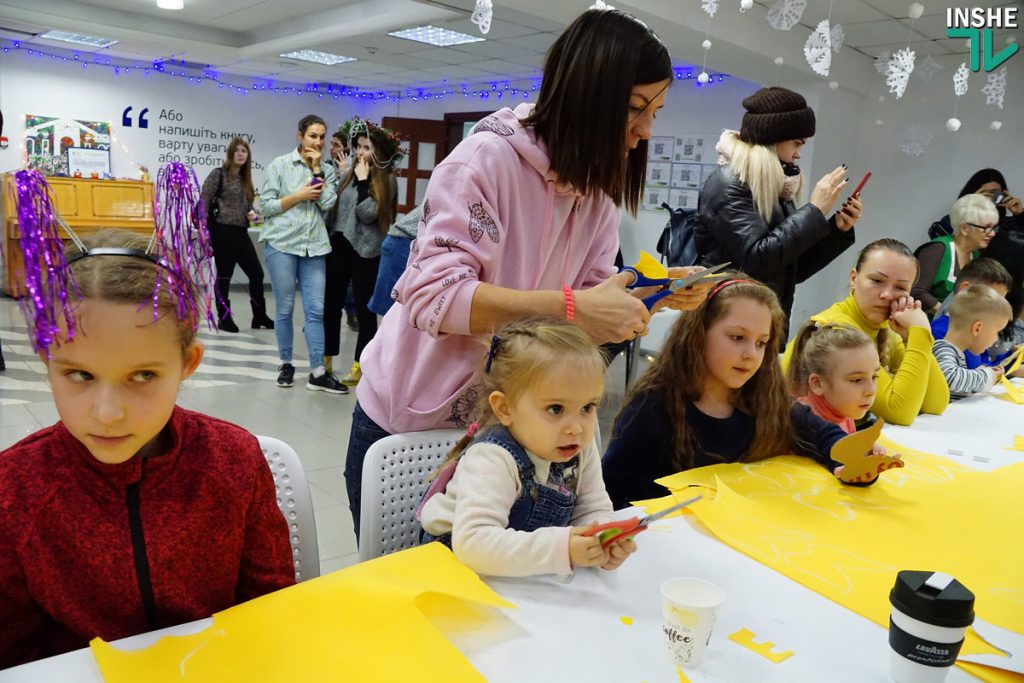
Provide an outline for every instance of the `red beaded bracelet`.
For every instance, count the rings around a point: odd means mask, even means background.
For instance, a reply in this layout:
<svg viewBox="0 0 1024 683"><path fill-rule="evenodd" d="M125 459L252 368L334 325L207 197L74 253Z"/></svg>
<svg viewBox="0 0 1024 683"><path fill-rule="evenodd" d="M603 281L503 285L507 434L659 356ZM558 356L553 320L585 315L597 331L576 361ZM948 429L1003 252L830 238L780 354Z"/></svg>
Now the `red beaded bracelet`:
<svg viewBox="0 0 1024 683"><path fill-rule="evenodd" d="M573 321L575 316L575 308L573 290L569 285L564 285L562 291L565 299L566 319L568 321Z"/></svg>

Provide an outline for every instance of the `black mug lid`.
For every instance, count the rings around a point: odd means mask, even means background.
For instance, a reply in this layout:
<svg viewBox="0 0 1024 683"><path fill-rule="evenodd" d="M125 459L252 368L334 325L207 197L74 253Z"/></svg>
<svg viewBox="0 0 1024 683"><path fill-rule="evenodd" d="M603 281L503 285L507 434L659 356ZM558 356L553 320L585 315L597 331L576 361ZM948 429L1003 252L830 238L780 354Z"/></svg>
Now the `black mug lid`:
<svg viewBox="0 0 1024 683"><path fill-rule="evenodd" d="M966 627L973 623L974 619L973 609L975 597L971 591L951 576L937 572L904 570L899 572L894 586L890 594L890 601L892 605L907 616L932 625L944 627Z"/></svg>

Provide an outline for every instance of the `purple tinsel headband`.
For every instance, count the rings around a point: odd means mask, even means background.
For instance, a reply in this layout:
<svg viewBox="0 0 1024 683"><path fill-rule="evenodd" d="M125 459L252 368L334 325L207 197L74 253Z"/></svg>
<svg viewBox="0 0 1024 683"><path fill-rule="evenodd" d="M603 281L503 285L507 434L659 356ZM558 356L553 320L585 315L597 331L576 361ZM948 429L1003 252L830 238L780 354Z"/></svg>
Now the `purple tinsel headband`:
<svg viewBox="0 0 1024 683"><path fill-rule="evenodd" d="M155 229L145 252L133 249L111 248L87 249L81 240L60 218L55 209L51 191L43 176L36 171L20 171L15 174L15 192L28 295L19 302L30 328L33 347L49 356L51 346L58 341L60 319L66 320L68 341L74 338L76 326L73 302L81 296L68 264L85 257L105 255L144 258L158 265L152 298L154 319L159 318L159 293L161 286L166 288L178 319L197 329L200 318L205 318L210 328L215 328L215 319L211 307L215 280L212 254L199 183L192 168L173 162L159 172L154 200ZM81 253L66 260L59 227L64 228Z"/></svg>

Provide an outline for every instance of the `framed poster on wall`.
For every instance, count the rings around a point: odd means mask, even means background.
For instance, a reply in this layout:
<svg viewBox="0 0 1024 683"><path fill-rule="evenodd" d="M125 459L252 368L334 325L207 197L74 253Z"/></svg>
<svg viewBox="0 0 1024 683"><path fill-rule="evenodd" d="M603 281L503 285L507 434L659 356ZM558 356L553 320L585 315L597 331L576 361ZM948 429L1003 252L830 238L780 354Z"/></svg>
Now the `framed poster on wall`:
<svg viewBox="0 0 1024 683"><path fill-rule="evenodd" d="M84 147L66 147L68 175L73 176L80 172L82 177L89 178L94 174L100 178L111 175L110 170L110 151L106 149L100 149Z"/></svg>

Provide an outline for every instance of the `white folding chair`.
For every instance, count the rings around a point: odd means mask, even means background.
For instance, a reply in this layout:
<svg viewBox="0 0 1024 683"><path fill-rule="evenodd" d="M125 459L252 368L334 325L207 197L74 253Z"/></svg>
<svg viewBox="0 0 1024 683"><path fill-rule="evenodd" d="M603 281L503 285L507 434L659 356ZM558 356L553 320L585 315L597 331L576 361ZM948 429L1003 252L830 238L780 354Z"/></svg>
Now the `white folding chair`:
<svg viewBox="0 0 1024 683"><path fill-rule="evenodd" d="M437 430L392 435L378 441L371 446L366 454L363 467L359 548L359 560L363 561L418 545L421 526L415 516L415 511L430 482L431 477L455 445L465 434L465 430Z"/></svg>
<svg viewBox="0 0 1024 683"><path fill-rule="evenodd" d="M317 537L313 507L308 485L301 462L295 450L284 442L273 437L257 435L260 446L275 480L277 503L288 525L290 543L292 548L296 582L318 577L320 573Z"/></svg>

